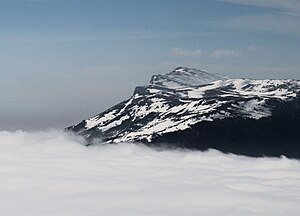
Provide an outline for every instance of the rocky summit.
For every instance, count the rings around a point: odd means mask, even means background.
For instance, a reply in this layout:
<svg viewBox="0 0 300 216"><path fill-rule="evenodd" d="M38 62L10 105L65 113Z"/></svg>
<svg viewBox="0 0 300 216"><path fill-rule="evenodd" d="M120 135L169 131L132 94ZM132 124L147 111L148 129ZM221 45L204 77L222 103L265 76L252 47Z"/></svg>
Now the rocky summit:
<svg viewBox="0 0 300 216"><path fill-rule="evenodd" d="M252 156L279 156L284 155L291 158L300 158L300 81L294 80L280 80L268 79L264 80L248 79L233 79L191 68L179 67L169 73L153 75L149 85L136 87L132 96L128 99L97 115L72 126L66 129L84 136L91 144L95 138L100 139L105 143L140 142L153 146L159 146L205 150L212 148L224 152Z"/></svg>

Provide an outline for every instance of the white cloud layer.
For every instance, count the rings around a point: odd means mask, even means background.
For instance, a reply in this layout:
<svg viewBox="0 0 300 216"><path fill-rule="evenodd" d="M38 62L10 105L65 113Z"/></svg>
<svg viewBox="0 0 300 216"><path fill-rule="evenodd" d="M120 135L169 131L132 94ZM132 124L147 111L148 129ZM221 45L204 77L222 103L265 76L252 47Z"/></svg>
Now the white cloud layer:
<svg viewBox="0 0 300 216"><path fill-rule="evenodd" d="M234 57L238 57L240 56L240 52L235 50L226 50L218 49L220 50L216 50L212 52L211 56L215 58L223 58Z"/></svg>
<svg viewBox="0 0 300 216"><path fill-rule="evenodd" d="M109 145L87 148L83 146L83 139L53 131L33 133L18 132L12 133L0 132L0 203L1 215L43 216L54 215L74 216L79 215L126 215L190 215L293 215L297 215L300 210L299 204L300 200L300 162L283 158L261 158L257 159L223 154L216 151L203 153L195 151L157 151L144 146L131 144Z"/></svg>
<svg viewBox="0 0 300 216"><path fill-rule="evenodd" d="M177 56L190 57L199 57L203 56L204 52L202 49L189 50L178 48L174 48L172 49L171 50L171 55Z"/></svg>
<svg viewBox="0 0 300 216"><path fill-rule="evenodd" d="M194 57L194 58L203 57L222 58L228 58L239 57L241 54L241 52L237 50L231 49L218 49L211 51L205 51L201 49L190 50L178 48L172 48L170 52L172 56L175 56L187 58Z"/></svg>

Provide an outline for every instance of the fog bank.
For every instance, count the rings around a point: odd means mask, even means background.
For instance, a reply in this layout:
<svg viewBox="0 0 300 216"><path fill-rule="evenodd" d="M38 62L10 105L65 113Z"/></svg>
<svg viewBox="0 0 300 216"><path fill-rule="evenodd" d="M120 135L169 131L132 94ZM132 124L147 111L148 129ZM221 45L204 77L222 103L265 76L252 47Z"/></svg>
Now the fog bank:
<svg viewBox="0 0 300 216"><path fill-rule="evenodd" d="M43 216L52 215L74 216L80 215L137 215L250 215L298 215L300 211L300 161L283 158L250 158L242 156L227 155L213 150L207 152L171 150L159 151L137 144L102 145L87 148L83 146L84 142L81 138L56 131L40 132L0 132L0 209L1 215Z"/></svg>

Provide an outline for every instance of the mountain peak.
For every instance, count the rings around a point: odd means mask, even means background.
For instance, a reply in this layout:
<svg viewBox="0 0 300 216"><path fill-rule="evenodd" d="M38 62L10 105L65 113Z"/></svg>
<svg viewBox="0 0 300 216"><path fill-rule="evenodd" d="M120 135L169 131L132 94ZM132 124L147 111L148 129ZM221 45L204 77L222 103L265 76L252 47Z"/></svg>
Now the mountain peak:
<svg viewBox="0 0 300 216"><path fill-rule="evenodd" d="M299 132L300 124L300 81L290 80L264 80L242 79L229 79L200 70L184 67L179 67L168 73L155 75L151 79L150 85L136 87L134 94L126 100L95 116L70 127L68 129L82 135L89 141L99 138L108 143L131 142L141 142L151 145L159 145L163 143L172 147L180 147L203 150L211 148L223 151L254 156L260 156L264 155L275 156L285 155L291 157L300 158L299 146L300 136Z"/></svg>
<svg viewBox="0 0 300 216"><path fill-rule="evenodd" d="M150 84L155 85L162 86L170 88L184 87L189 86L199 86L207 84L212 82L214 81L227 79L225 77L204 71L193 68L183 67L177 67L172 71L168 73L164 74L160 74L152 76L152 78L150 82Z"/></svg>

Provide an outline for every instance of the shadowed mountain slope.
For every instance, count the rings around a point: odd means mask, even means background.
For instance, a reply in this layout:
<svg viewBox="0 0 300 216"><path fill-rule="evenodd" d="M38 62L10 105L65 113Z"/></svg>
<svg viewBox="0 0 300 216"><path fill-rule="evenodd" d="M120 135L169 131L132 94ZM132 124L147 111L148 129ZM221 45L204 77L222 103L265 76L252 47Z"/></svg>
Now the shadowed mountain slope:
<svg viewBox="0 0 300 216"><path fill-rule="evenodd" d="M179 67L164 75L159 74L152 77L149 85L136 87L133 95L128 99L101 113L66 129L76 132L89 140L98 138L108 143L131 142L140 142L156 146L161 145L203 150L211 148L226 152L251 156L278 156L283 155L294 158L300 158L300 81L292 80L270 80L236 79L227 78L200 70L183 67Z"/></svg>

